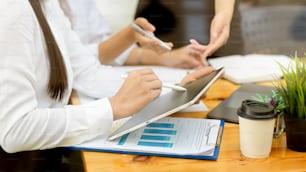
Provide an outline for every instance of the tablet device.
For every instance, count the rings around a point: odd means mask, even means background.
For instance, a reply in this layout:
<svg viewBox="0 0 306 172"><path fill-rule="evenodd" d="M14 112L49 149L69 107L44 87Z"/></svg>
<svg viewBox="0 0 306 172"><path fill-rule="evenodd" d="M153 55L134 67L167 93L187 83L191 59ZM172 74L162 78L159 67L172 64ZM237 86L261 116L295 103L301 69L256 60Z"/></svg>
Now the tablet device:
<svg viewBox="0 0 306 172"><path fill-rule="evenodd" d="M183 92L175 91L171 91L167 93L162 95L150 103L140 111L134 115L120 127L110 135L108 139L112 140L117 138L153 122L170 115L183 109L194 104L195 102L199 100L201 96L205 93L214 82L221 77L224 72L223 68L218 69L214 71L209 74L202 77L193 82L183 86L188 90Z"/></svg>
<svg viewBox="0 0 306 172"><path fill-rule="evenodd" d="M239 123L238 119L237 110L240 106L242 101L246 99L253 99L253 96L256 96L256 94L267 95L271 95L274 88L275 87L269 86L260 85L252 84L243 84L229 97L209 112L207 115L208 118L219 119L221 119L227 122L235 123Z"/></svg>

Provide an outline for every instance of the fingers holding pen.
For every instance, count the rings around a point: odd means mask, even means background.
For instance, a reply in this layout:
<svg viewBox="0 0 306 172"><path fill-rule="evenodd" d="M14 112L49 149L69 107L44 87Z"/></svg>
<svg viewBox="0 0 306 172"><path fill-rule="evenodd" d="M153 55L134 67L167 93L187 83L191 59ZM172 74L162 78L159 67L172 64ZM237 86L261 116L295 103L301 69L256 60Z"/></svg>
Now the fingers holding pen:
<svg viewBox="0 0 306 172"><path fill-rule="evenodd" d="M158 77L153 71L154 70L147 68L143 68L145 69L136 70L129 73L129 76L134 79L132 80L140 85L139 86L143 87L142 88L150 90L161 90L162 88L162 83L160 79Z"/></svg>
<svg viewBox="0 0 306 172"><path fill-rule="evenodd" d="M135 31L135 38L137 42L141 45L141 47L150 49L160 54L168 51L172 49L173 45L173 43L169 42L164 42L155 37L154 33L155 29L155 27L144 18L138 17L131 25L131 26Z"/></svg>
<svg viewBox="0 0 306 172"><path fill-rule="evenodd" d="M152 33L156 30L155 26L151 24L148 20L142 17L137 17L139 18L135 18L137 19L133 22L136 22L134 23L138 25L145 30Z"/></svg>
<svg viewBox="0 0 306 172"><path fill-rule="evenodd" d="M137 112L161 94L162 87L162 83L152 70L153 69L141 69L130 72L128 76L126 77L124 82L122 86L119 90L114 96L109 99L113 110L114 119L117 119L129 116Z"/></svg>

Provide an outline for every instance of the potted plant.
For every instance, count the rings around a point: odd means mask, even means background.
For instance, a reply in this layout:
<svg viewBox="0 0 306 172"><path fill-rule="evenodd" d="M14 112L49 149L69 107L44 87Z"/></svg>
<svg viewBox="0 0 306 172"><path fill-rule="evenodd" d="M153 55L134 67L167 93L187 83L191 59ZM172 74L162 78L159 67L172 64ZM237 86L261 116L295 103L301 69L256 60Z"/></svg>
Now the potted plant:
<svg viewBox="0 0 306 172"><path fill-rule="evenodd" d="M275 126L273 136L275 138L279 137L284 131L285 127L284 114L284 110L286 106L284 103L283 99L280 95L276 89L274 89L273 91L272 89L272 94L268 96L268 95L255 94L257 95L252 97L254 98L252 99L257 100L257 101L271 104L274 108L277 115L276 118L275 122Z"/></svg>
<svg viewBox="0 0 306 172"><path fill-rule="evenodd" d="M306 150L306 63L305 65L306 53L303 57L299 57L295 56L294 59L294 63L293 63L287 67L280 65L281 70L283 75L283 79L276 87L277 92L282 98L282 102L285 106L283 110L284 115L285 119L286 130L287 146L288 148L293 150L305 152Z"/></svg>
<svg viewBox="0 0 306 172"><path fill-rule="evenodd" d="M279 65L281 69L283 75L283 79L275 85L275 90L273 90L271 96L257 94L253 98L258 101L269 103L274 106L277 116L274 134L274 137L278 137L286 127L287 147L292 150L306 152L306 63L306 53L304 57L298 57L295 55L294 59L294 63L288 66Z"/></svg>

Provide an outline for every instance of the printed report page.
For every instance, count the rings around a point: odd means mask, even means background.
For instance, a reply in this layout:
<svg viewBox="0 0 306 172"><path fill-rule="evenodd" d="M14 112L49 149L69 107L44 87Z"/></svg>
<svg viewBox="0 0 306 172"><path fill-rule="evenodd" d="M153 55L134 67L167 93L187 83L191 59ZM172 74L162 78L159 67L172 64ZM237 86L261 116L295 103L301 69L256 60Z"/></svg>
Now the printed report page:
<svg viewBox="0 0 306 172"><path fill-rule="evenodd" d="M107 136L102 137L77 146L81 147L106 150L120 150L138 152L147 152L156 153L175 154L182 155L186 154L190 154L213 155L216 143L218 136L220 124L220 120L210 119L181 118L167 117L152 123L112 141L108 141ZM122 123L122 120L117 122Z"/></svg>

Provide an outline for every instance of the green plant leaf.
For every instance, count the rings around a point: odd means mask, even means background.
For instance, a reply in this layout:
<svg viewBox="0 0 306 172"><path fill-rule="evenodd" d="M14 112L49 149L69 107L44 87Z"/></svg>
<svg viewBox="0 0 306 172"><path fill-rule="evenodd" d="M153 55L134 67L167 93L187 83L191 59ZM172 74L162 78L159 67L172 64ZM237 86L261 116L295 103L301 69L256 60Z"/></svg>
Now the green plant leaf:
<svg viewBox="0 0 306 172"><path fill-rule="evenodd" d="M302 119L306 119L306 64L305 66L306 59L306 54L304 54L304 57L297 57L297 55L295 55L294 60L294 64L292 64L287 67L280 64L279 65L283 75L283 81L285 82L280 82L278 86L276 87L279 94L282 98L284 103L285 108L284 110L286 114L291 116L294 117Z"/></svg>

